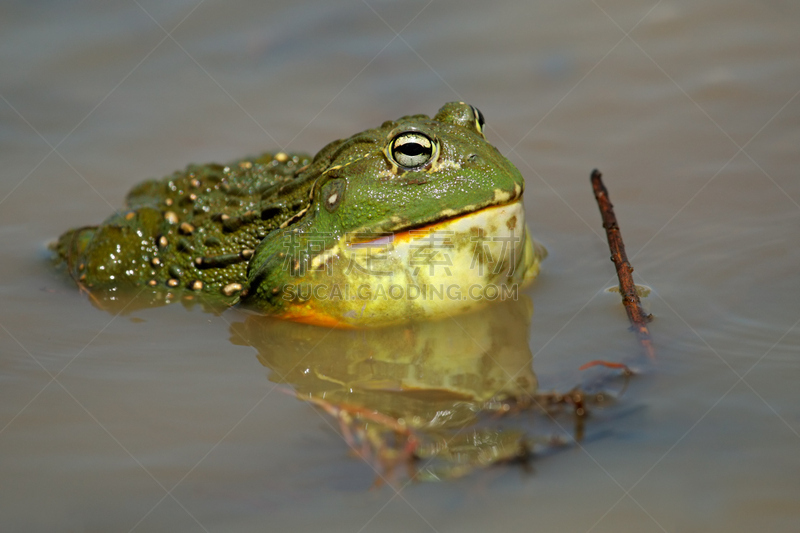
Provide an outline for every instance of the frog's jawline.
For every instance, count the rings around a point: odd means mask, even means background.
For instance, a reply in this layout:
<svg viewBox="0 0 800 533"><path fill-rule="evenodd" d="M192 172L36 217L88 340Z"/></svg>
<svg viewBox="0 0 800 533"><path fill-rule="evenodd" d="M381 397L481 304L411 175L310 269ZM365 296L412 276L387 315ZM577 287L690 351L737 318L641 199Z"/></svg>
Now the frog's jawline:
<svg viewBox="0 0 800 533"><path fill-rule="evenodd" d="M488 205L476 210L472 210L459 213L449 217L445 217L437 220L415 225L410 225L399 228L391 232L386 232L376 239L366 240L359 240L354 238L349 241L349 247L354 248L371 246L411 239L419 235L411 235L411 231L418 232L423 232L436 231L438 226L466 217L476 216L485 211L511 205L522 201L522 196L516 196L510 201L503 203Z"/></svg>

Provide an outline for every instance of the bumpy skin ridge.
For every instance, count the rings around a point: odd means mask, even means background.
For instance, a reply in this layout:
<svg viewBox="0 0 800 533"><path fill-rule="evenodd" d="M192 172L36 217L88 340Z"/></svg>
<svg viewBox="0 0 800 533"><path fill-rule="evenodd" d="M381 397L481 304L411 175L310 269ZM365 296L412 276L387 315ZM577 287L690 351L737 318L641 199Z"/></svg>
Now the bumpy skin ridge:
<svg viewBox="0 0 800 533"><path fill-rule="evenodd" d="M310 162L309 156L302 154L266 154L227 165L192 165L161 180L148 180L135 187L127 196L126 208L114 214L101 224L72 230L61 236L55 246L57 257L74 279L89 289L131 288L145 285L198 291L210 296L234 297L247 286L247 269L249 256L261 240L295 214L300 206L308 202L308 187L291 187L298 175Z"/></svg>

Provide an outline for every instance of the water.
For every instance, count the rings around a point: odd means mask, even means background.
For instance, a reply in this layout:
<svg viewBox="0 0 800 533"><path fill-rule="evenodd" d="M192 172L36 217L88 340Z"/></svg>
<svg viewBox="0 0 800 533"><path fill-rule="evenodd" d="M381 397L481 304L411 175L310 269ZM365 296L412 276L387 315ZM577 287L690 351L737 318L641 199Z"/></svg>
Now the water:
<svg viewBox="0 0 800 533"><path fill-rule="evenodd" d="M0 361L2 371L0 519L6 529L20 531L249 531L253 530L408 531L482 531L492 527L574 531L795 531L800 523L800 413L793 383L800 377L800 276L800 181L798 7L791 2L566 2L550 5L431 2L213 2L5 2L0 8L0 140L0 245L4 251L0 279ZM659 363L633 381L617 404L594 412L581 443L534 459L531 474L515 466L489 469L452 482L369 489L375 472L352 455L324 416L275 387L254 348L232 340L232 326L247 320L237 309L215 315L177 305L116 315L95 308L43 261L45 243L67 228L97 222L122 204L126 190L143 178L164 175L190 162L225 161L273 148L315 151L328 142L407 113L432 113L449 100L465 100L481 108L489 124L488 136L527 177L526 208L532 232L551 252L536 283L526 291L535 305L528 341L540 387L565 389L592 379L576 369L591 358L619 360L637 349L616 296L605 292L614 276L587 176L595 166L603 170L639 282L654 289L648 299Z"/></svg>

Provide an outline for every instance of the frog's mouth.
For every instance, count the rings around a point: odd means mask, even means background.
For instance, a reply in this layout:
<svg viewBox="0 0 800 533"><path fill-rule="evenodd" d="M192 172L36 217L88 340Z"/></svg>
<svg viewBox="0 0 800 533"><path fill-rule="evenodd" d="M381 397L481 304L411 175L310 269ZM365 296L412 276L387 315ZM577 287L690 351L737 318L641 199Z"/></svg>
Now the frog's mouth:
<svg viewBox="0 0 800 533"><path fill-rule="evenodd" d="M483 205L473 205L465 206L459 209L446 209L439 212L433 217L412 223L398 219L391 220L389 225L372 229L361 229L348 234L345 239L348 245L367 245L393 239L403 239L416 232L423 231L434 231L443 229L455 220L468 219L474 219L479 225L486 214L491 218L492 210L518 204L522 206L522 187L515 183L513 191L507 191L500 189L496 189L492 199ZM381 237L373 238L375 234L381 235ZM525 221L521 217L520 222Z"/></svg>
<svg viewBox="0 0 800 533"><path fill-rule="evenodd" d="M477 238L488 235L496 235L503 226L509 231L520 230L524 229L524 210L522 204L522 200L518 198L511 202L474 209L467 208L458 212L453 211L441 213L438 219L417 224L404 226L391 232L384 232L381 237L370 239L364 239L365 233L359 233L351 235L347 242L350 248L368 247L387 243L402 244L436 232L444 232L457 231L462 234L466 225L469 233Z"/></svg>
<svg viewBox="0 0 800 533"><path fill-rule="evenodd" d="M509 203L490 206L420 225L410 227L370 240L350 240L344 248L352 261L369 260L380 262L385 259L391 259L393 265L401 264L417 278L422 277L424 281L440 281L445 276L449 281L464 277L467 270L474 279L476 271L486 272L478 278L490 283L500 279L524 283L536 275L539 261L546 253L543 247L531 241L525 221L522 199L518 199Z"/></svg>

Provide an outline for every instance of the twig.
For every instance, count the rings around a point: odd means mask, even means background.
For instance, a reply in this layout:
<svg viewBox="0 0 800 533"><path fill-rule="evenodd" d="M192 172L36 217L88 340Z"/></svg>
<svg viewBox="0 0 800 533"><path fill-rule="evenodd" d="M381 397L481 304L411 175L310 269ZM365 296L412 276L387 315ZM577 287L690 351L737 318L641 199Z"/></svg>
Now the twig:
<svg viewBox="0 0 800 533"><path fill-rule="evenodd" d="M651 360L655 359L654 350L647 324L653 317L644 312L631 274L634 270L627 258L620 231L607 190L602 181L602 175L596 168L591 175L591 181L596 199L599 206L611 253L611 259L615 265L619 281L620 291L626 312L638 339L643 348L645 353Z"/></svg>

